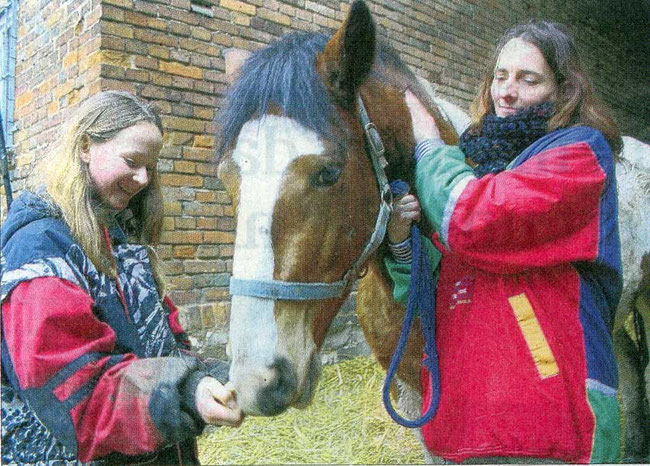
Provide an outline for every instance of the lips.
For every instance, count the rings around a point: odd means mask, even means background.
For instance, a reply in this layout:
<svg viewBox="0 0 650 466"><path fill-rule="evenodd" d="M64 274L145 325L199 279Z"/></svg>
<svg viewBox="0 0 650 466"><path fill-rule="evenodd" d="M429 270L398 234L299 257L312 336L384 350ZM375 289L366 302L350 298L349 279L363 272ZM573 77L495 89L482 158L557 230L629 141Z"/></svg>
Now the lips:
<svg viewBox="0 0 650 466"><path fill-rule="evenodd" d="M518 108L501 106L497 106L496 113L500 116L504 116L516 114L519 110Z"/></svg>

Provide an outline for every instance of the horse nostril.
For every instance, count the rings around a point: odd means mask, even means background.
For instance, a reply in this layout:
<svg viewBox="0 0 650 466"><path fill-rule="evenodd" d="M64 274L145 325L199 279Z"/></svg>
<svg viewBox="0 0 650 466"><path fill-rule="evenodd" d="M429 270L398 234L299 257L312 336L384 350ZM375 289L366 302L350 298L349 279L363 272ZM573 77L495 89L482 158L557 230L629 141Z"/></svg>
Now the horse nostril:
<svg viewBox="0 0 650 466"><path fill-rule="evenodd" d="M272 364L271 369L274 376L271 380L263 379L267 384L259 393L257 397L259 407L264 416L273 416L281 413L288 408L295 395L297 388L297 378L294 370L286 358L279 358Z"/></svg>

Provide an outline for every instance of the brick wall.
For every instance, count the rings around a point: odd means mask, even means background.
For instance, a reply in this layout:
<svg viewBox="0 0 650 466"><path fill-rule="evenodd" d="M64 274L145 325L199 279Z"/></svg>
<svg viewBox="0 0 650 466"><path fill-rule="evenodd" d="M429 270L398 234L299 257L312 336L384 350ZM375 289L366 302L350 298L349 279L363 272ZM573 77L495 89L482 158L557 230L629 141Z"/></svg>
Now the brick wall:
<svg viewBox="0 0 650 466"><path fill-rule="evenodd" d="M22 190L28 177L33 173L36 160L53 148L53 144L59 134L59 129L70 109L76 107L78 103L99 89L100 68L96 60L100 48L99 23L101 10L98 3L91 0L72 0L57 2L46 2L35 0L24 0L19 3L19 20L16 56L16 95L14 116L16 128L14 139L16 153L13 188L18 191Z"/></svg>
<svg viewBox="0 0 650 466"><path fill-rule="evenodd" d="M127 90L157 104L163 115L166 142L159 165L166 198L163 243L158 249L169 274L173 298L184 310L183 321L194 336L212 346L225 343L224 329L229 311L227 283L232 261L233 223L231 203L217 180L212 160L216 143L214 117L221 104L229 80L225 55L233 49L255 50L287 32L294 30L330 32L340 24L349 7L347 2L328 0L153 0L21 0L16 73L16 168L13 173L15 190L22 190L37 160L48 153L59 133L61 121L87 96L105 89ZM563 1L523 0L440 0L423 2L412 0L377 0L368 2L377 22L379 35L390 42L401 54L402 58L420 75L433 82L442 95L466 108L478 85L481 71L498 37L508 26L534 16L550 18L571 24L602 96L613 108L625 133L650 140L648 93L645 74L611 36L599 34L593 24L584 20L584 12L565 6Z"/></svg>

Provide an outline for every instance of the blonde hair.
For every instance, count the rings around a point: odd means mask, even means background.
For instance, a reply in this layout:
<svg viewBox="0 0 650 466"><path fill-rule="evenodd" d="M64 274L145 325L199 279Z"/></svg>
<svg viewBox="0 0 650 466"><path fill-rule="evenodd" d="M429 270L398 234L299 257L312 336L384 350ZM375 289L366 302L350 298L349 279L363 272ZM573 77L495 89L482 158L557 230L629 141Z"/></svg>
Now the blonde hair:
<svg viewBox="0 0 650 466"><path fill-rule="evenodd" d="M99 143L109 141L122 130L141 122L147 122L154 125L163 133L160 117L154 108L129 93L117 91L105 91L94 95L87 99L75 113L68 126L59 149L43 161L47 190L55 204L60 208L64 220L69 227L73 236L79 243L92 262L101 272L115 276L116 270L108 248L103 237L102 224L109 210L99 202L95 194L87 163L80 156L84 142ZM159 243L162 228L163 210L162 194L159 183L158 171L154 168L150 174L149 185L130 200L128 207L133 212L134 220L130 240L149 247ZM164 274L154 250L150 247L149 257L159 293L163 295L165 288Z"/></svg>
<svg viewBox="0 0 650 466"><path fill-rule="evenodd" d="M484 116L495 112L490 90L494 77L494 70L501 50L511 39L519 38L537 47L550 67L558 85L557 99L555 101L555 112L548 125L549 131L565 127L580 125L589 126L598 130L604 135L614 153L618 154L622 147L622 139L617 125L604 105L595 95L590 81L582 66L573 38L562 25L546 21L532 21L528 23L513 26L499 39L495 52L487 66L478 95L470 107L471 121L469 131L475 134L479 133Z"/></svg>

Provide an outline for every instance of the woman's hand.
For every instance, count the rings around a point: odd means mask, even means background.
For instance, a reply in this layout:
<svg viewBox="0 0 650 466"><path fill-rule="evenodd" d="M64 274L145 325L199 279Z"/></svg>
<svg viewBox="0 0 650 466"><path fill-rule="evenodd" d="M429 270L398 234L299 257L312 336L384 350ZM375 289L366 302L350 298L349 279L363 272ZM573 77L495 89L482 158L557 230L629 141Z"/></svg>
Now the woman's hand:
<svg viewBox="0 0 650 466"><path fill-rule="evenodd" d="M412 126L415 142L416 144L424 140L431 139L440 139L440 133L434 120L422 103L408 88L405 93L405 101L411 115Z"/></svg>
<svg viewBox="0 0 650 466"><path fill-rule="evenodd" d="M407 194L393 202L393 209L387 229L388 238L391 243L396 244L401 242L407 239L410 233L410 229L412 222L420 220L420 206L416 197L411 194Z"/></svg>
<svg viewBox="0 0 650 466"><path fill-rule="evenodd" d="M243 415L240 408L237 403L234 389L230 383L223 385L216 379L212 377L204 377L198 384L195 397L197 410L202 419L208 424L237 427L243 422Z"/></svg>

